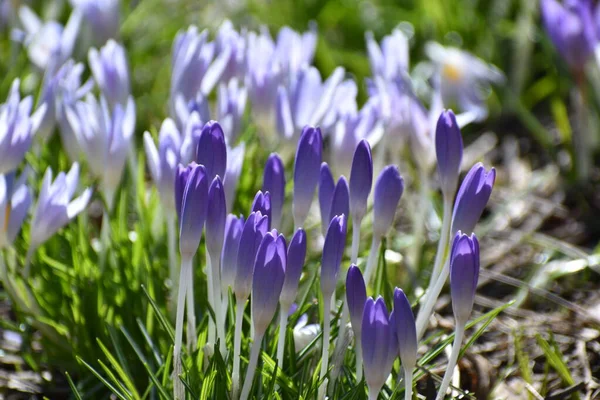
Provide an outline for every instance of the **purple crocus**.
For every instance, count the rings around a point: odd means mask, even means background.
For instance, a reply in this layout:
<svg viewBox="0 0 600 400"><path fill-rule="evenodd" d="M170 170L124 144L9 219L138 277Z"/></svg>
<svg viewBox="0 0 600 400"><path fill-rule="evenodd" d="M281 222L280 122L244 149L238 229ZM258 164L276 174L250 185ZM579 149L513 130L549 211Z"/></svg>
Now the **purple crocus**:
<svg viewBox="0 0 600 400"><path fill-rule="evenodd" d="M245 223L243 216L237 217L233 214L229 214L226 221L225 232L221 261L221 287L224 294L227 294L227 287L233 287L237 265L237 259L240 240Z"/></svg>
<svg viewBox="0 0 600 400"><path fill-rule="evenodd" d="M321 289L324 299L329 299L335 290L339 271L345 247L347 231L347 224L345 215L336 216L332 219L328 229L323 247L322 258L321 277Z"/></svg>
<svg viewBox="0 0 600 400"><path fill-rule="evenodd" d="M244 302L250 294L251 290L255 259L260 244L268 229L268 217L263 215L259 212L252 212L246 221L240 237L234 282L234 292L238 303Z"/></svg>
<svg viewBox="0 0 600 400"><path fill-rule="evenodd" d="M14 241L21 228L23 222L28 212L32 202L32 195L31 190L26 184L27 173L25 172L17 179L14 172L4 175L0 175L0 249L10 246Z"/></svg>
<svg viewBox="0 0 600 400"><path fill-rule="evenodd" d="M90 49L88 56L90 66L95 80L103 95L106 99L110 109L113 109L116 104L121 104L121 106L126 106L130 92L130 85L129 70L124 47L111 39L99 51L94 48Z"/></svg>
<svg viewBox="0 0 600 400"><path fill-rule="evenodd" d="M394 303L393 314L395 327L398 343L398 347L403 367L413 369L416 364L418 344L417 341L415 320L410 303L402 289L395 287L394 294Z"/></svg>
<svg viewBox="0 0 600 400"><path fill-rule="evenodd" d="M469 236L458 231L454 239L450 255L450 283L453 312L456 319L457 323L463 326L467 323L472 310L479 274L480 267L479 244L475 234Z"/></svg>
<svg viewBox="0 0 600 400"><path fill-rule="evenodd" d="M333 193L331 203L330 210L328 219L329 223L336 215L342 215L349 216L349 195L349 190L347 181L345 177L341 176L336 185Z"/></svg>
<svg viewBox="0 0 600 400"><path fill-rule="evenodd" d="M353 159L349 185L350 195L349 203L350 210L354 223L360 224L360 222L366 213L368 196L371 190L373 178L373 164L370 147L367 141L363 139L359 143L356 148Z"/></svg>
<svg viewBox="0 0 600 400"><path fill-rule="evenodd" d="M451 109L447 111L443 111L439 118L437 123L435 140L437 160L437 168L440 179L442 192L446 198L453 198L457 187L463 152L463 144L460 129L457 124L456 118Z"/></svg>
<svg viewBox="0 0 600 400"><path fill-rule="evenodd" d="M243 143L233 148L228 148L228 158L224 181L225 193L227 204L227 210L231 211L240 176L244 161L245 149L245 144Z"/></svg>
<svg viewBox="0 0 600 400"><path fill-rule="evenodd" d="M409 64L409 46L408 39L404 33L399 29L394 29L390 35L384 37L381 43L381 48L376 42L371 32L366 33L367 50L372 73L376 76L380 76L386 79L393 79L400 76L408 70Z"/></svg>
<svg viewBox="0 0 600 400"><path fill-rule="evenodd" d="M180 252L183 258L190 259L194 256L200 243L201 237L207 214L208 185L209 179L204 167L193 162L184 168L181 164L178 169L175 184L175 197L177 212L179 219Z"/></svg>
<svg viewBox="0 0 600 400"><path fill-rule="evenodd" d="M238 80L234 77L227 85L223 84L219 85L217 96L217 118L220 122L223 128L228 143L235 143L241 133L242 119L246 107L247 97L247 89L239 85Z"/></svg>
<svg viewBox="0 0 600 400"><path fill-rule="evenodd" d="M365 283L360 269L353 263L348 270L346 281L346 296L352 327L357 343L361 343L361 338L363 314L365 303L367 299Z"/></svg>
<svg viewBox="0 0 600 400"><path fill-rule="evenodd" d="M375 184L373 212L373 235L379 237L385 236L393 222L398 204L404 189L404 183L403 179L400 175L397 167L393 165L389 165L381 172Z"/></svg>
<svg viewBox="0 0 600 400"><path fill-rule="evenodd" d="M290 241L287 253L287 264L284 283L280 298L280 302L284 310L290 307L295 299L306 256L307 246L307 236L305 231L301 228L298 228L291 241Z"/></svg>
<svg viewBox="0 0 600 400"><path fill-rule="evenodd" d="M270 229L271 221L271 196L269 192L262 193L262 191L258 191L252 203L251 212L255 212L260 211L262 215L267 217L267 225Z"/></svg>
<svg viewBox="0 0 600 400"><path fill-rule="evenodd" d="M307 125L303 130L302 134L298 143L294 166L294 186L293 209L294 220L297 227L301 227L304 223L308 214L319 178L320 168L322 160L322 137L320 128L315 128Z"/></svg>
<svg viewBox="0 0 600 400"><path fill-rule="evenodd" d="M284 284L287 261L286 248L286 244L283 235L278 235L276 229L271 232L267 232L263 238L257 253L254 268L252 287L252 320L256 335L260 336L265 332L273 317L276 311L280 295Z"/></svg>
<svg viewBox="0 0 600 400"><path fill-rule="evenodd" d="M81 10L86 23L85 25L89 30L94 43L101 44L105 43L109 39L118 37L120 22L120 2L117 0L70 0L73 7Z"/></svg>
<svg viewBox="0 0 600 400"><path fill-rule="evenodd" d="M216 176L224 177L227 164L227 148L223 131L219 123L215 121L209 121L202 128L196 150L196 162L205 166L209 178L212 179Z"/></svg>
<svg viewBox="0 0 600 400"><path fill-rule="evenodd" d="M395 335L394 327L390 322L390 318L384 300L380 296L375 302L370 296L365 303L362 322L362 338L363 360L364 372L367 385L369 389L369 398L376 399L376 394L379 393L390 373L394 361L397 355L397 341Z"/></svg>
<svg viewBox="0 0 600 400"><path fill-rule="evenodd" d="M87 207L92 194L92 189L88 188L77 198L72 199L77 189L79 178L79 165L74 163L68 173L60 172L53 182L52 177L52 169L48 167L45 173L40 190L38 199L31 223L30 234L30 251L38 247L53 235Z"/></svg>
<svg viewBox="0 0 600 400"><path fill-rule="evenodd" d="M208 199L206 225L206 245L209 253L212 259L218 258L221 254L224 239L227 214L224 188L220 177L216 176L213 180L208 191Z"/></svg>
<svg viewBox="0 0 600 400"><path fill-rule="evenodd" d="M278 154L272 153L267 160L264 171L263 180L263 191L270 193L271 207L271 226L276 229L278 229L280 225L285 197L285 187L286 183L284 166L282 161Z"/></svg>
<svg viewBox="0 0 600 400"><path fill-rule="evenodd" d="M482 163L476 163L470 170L465 177L456 196L452 219L452 233L454 234L459 231L466 232L473 232L476 224L488 202L495 182L496 173L494 167L487 171Z"/></svg>
<svg viewBox="0 0 600 400"><path fill-rule="evenodd" d="M160 130L158 140L158 150L149 132L144 132L144 145L148 166L153 180L158 189L159 195L162 203L166 208L168 212L175 213L175 205L173 193L175 186L175 178L178 165L180 161L180 149L181 141L179 132L172 119L168 118L163 121Z"/></svg>
<svg viewBox="0 0 600 400"><path fill-rule="evenodd" d="M335 188L335 182L330 169L327 163L323 162L321 166L318 188L318 194L321 218L322 235L325 236L330 220L330 211Z"/></svg>

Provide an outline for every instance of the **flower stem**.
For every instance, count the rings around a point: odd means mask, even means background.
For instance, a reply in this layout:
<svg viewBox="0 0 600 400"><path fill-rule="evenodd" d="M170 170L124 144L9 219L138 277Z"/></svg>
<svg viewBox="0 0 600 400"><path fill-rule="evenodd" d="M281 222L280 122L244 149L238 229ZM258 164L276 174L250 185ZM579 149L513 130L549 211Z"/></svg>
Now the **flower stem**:
<svg viewBox="0 0 600 400"><path fill-rule="evenodd" d="M446 260L439 277L437 279L431 291L422 307L419 311L416 322L417 334L417 341L421 339L425 331L428 322L436 302L449 274L449 260Z"/></svg>
<svg viewBox="0 0 600 400"><path fill-rule="evenodd" d="M261 344L264 333L256 333L255 340L252 345L250 357L248 367L245 378L241 396L239 400L247 400L249 397L257 365L258 359L260 352Z"/></svg>
<svg viewBox="0 0 600 400"><path fill-rule="evenodd" d="M176 232L176 224L175 215L171 212L167 212L166 218L167 226L167 239L168 247L169 269L169 276L171 283L170 305L169 310L171 315L175 314L176 307L173 307L175 299L177 298L178 287L177 283L179 274L177 262Z"/></svg>
<svg viewBox="0 0 600 400"><path fill-rule="evenodd" d="M223 295L221 290L220 273L220 256L210 257L211 262L213 283L214 309L216 319L215 323L216 323L217 338L219 339L219 351L224 358L226 352L225 315L226 310L223 306Z"/></svg>
<svg viewBox="0 0 600 400"><path fill-rule="evenodd" d="M322 355L320 377L321 382L326 375L328 370L329 351L330 329L331 310L334 300L334 296L333 294L330 296L324 295L325 300L328 297L330 298L325 301L324 308L323 336L322 349ZM323 399L327 386L327 382L323 381L319 389L319 399Z"/></svg>
<svg viewBox="0 0 600 400"><path fill-rule="evenodd" d="M377 255L381 240L381 238L374 236L372 240L371 248L369 254L366 267L364 276L365 284L368 288L369 283L377 265Z"/></svg>
<svg viewBox="0 0 600 400"><path fill-rule="evenodd" d="M362 350L361 335L355 335L354 340L355 338L355 350L356 356L355 360L356 372L356 382L359 383L361 382L363 375L363 370L362 365L363 357Z"/></svg>
<svg viewBox="0 0 600 400"><path fill-rule="evenodd" d="M368 399L371 400L377 400L379 394L380 393L369 390Z"/></svg>
<svg viewBox="0 0 600 400"><path fill-rule="evenodd" d="M277 360L279 368L283 369L284 356L286 333L288 321L288 318L286 310L289 310L289 307L285 308L282 304L280 307L280 320L279 337L277 351Z"/></svg>
<svg viewBox="0 0 600 400"><path fill-rule="evenodd" d="M412 398L412 394L413 372L413 368L404 367L403 370L404 370L405 384L405 400L411 400Z"/></svg>
<svg viewBox="0 0 600 400"><path fill-rule="evenodd" d="M213 275L211 261L208 251L206 253L206 266L207 288L207 294L209 306L210 306L215 314L216 315L214 291L213 280ZM211 318L209 318L208 325L208 344L215 344L215 321Z"/></svg>
<svg viewBox="0 0 600 400"><path fill-rule="evenodd" d="M240 382L240 364L241 342L242 327L244 310L245 303L245 299L236 298L236 320L234 334L234 350L233 361L232 384L232 399L237 399L238 397Z"/></svg>
<svg viewBox="0 0 600 400"><path fill-rule="evenodd" d="M429 203L429 176L425 168L421 167L418 167L420 184L419 201L413 222L413 244L410 249L411 251L409 259L415 273L419 266L425 232L425 224Z"/></svg>
<svg viewBox="0 0 600 400"><path fill-rule="evenodd" d="M436 400L443 400L446 392L450 384L453 375L454 369L457 363L464 334L465 324L457 322L455 332L455 336L451 354L448 363L447 369L444 376L443 380L437 395Z"/></svg>
<svg viewBox="0 0 600 400"><path fill-rule="evenodd" d="M194 297L194 282L193 269L190 261L190 266L187 271L187 283L188 287L186 292L187 308L187 320L188 324L187 337L187 343L188 351L195 351L197 347L196 324L195 308Z"/></svg>
<svg viewBox="0 0 600 400"><path fill-rule="evenodd" d="M177 302L176 323L174 353L174 373L173 380L174 396L175 400L185 400L185 391L183 383L179 378L182 372L181 351L183 335L183 328L186 290L188 285L186 283L188 274L188 270L192 268L192 261L188 258L184 258L181 263L181 270Z"/></svg>

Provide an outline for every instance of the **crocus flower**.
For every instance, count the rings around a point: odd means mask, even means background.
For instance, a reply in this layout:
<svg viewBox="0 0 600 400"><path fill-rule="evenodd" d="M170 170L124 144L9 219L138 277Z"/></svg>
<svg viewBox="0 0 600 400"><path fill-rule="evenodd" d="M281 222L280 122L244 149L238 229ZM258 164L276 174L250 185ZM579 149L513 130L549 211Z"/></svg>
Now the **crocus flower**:
<svg viewBox="0 0 600 400"><path fill-rule="evenodd" d="M364 373L369 391L369 399L376 399L379 392L383 386L390 373L392 365L397 355L397 341L395 335L394 327L390 322L390 318L384 300L380 296L375 302L370 296L366 302L364 308L362 324L362 341Z"/></svg>
<svg viewBox="0 0 600 400"><path fill-rule="evenodd" d="M459 231L466 232L473 232L475 227L487 204L491 194L495 180L496 174L494 167L487 171L482 163L476 163L470 170L464 178L456 197L452 220L452 235Z"/></svg>
<svg viewBox="0 0 600 400"><path fill-rule="evenodd" d="M333 217L329 226L323 247L321 273L320 277L321 281L321 289L324 299L329 299L335 290L339 271L345 247L347 231L347 224L345 215Z"/></svg>
<svg viewBox="0 0 600 400"><path fill-rule="evenodd" d="M88 94L85 101L79 101L73 107L66 110L66 116L72 130L75 134L79 144L86 156L92 173L101 180L109 208L112 206L113 197L122 176L135 127L135 105L131 96L125 108L119 104L110 112L106 102L102 97L99 104L92 94Z"/></svg>
<svg viewBox="0 0 600 400"><path fill-rule="evenodd" d="M366 288L362 273L358 267L353 263L348 270L346 281L346 296L352 327L357 343L361 343L361 338L363 314L365 303L367 299L366 292Z"/></svg>
<svg viewBox="0 0 600 400"><path fill-rule="evenodd" d="M349 188L350 192L350 212L354 221L359 224L366 212L367 206L367 201L371 190L373 178L373 164L370 146L366 140L361 140L355 150L352 165Z"/></svg>
<svg viewBox="0 0 600 400"><path fill-rule="evenodd" d="M25 44L29 58L35 67L42 71L49 71L54 72L65 62L71 57L80 27L82 16L81 12L77 9L73 10L65 27L55 21L42 22L38 16L27 6L24 5L19 8L19 18L25 30Z"/></svg>
<svg viewBox="0 0 600 400"><path fill-rule="evenodd" d="M81 10L86 23L86 26L89 30L94 43L99 44L105 43L109 39L118 37L120 22L120 12L119 7L121 3L117 0L70 0L73 7Z"/></svg>
<svg viewBox="0 0 600 400"><path fill-rule="evenodd" d="M396 210L404 189L404 182L396 166L391 165L384 168L376 181L374 193L373 216L373 235L381 237L386 235L394 220Z"/></svg>
<svg viewBox="0 0 600 400"><path fill-rule="evenodd" d="M211 258L220 256L222 250L224 239L227 214L226 206L225 193L221 178L217 175L213 180L208 191L208 200L206 224L206 245Z"/></svg>
<svg viewBox="0 0 600 400"><path fill-rule="evenodd" d="M308 214L319 178L320 167L322 159L322 137L320 129L308 126L303 129L302 134L298 143L294 166L294 187L293 210L294 220L297 227L301 227L304 223Z"/></svg>
<svg viewBox="0 0 600 400"><path fill-rule="evenodd" d="M488 112L485 100L485 94L491 83L499 84L503 83L505 78L501 71L493 65L489 64L467 52L454 47L444 47L437 43L431 42L425 46L425 52L432 61L439 78L441 94L444 104L457 103L462 111L472 113L475 120L481 120L487 117Z"/></svg>
<svg viewBox="0 0 600 400"><path fill-rule="evenodd" d="M440 178L442 191L446 197L453 198L457 187L463 151L463 144L460 129L457 124L456 118L453 112L451 110L442 112L437 124L435 140L437 160L437 167Z"/></svg>
<svg viewBox="0 0 600 400"><path fill-rule="evenodd" d="M216 51L217 57L222 57L227 58L226 65L221 77L221 82L227 82L237 78L242 78L245 71L246 53L246 36L245 32L237 32L230 20L225 20L220 26L215 39ZM222 118L218 119L223 123Z"/></svg>
<svg viewBox="0 0 600 400"><path fill-rule="evenodd" d="M223 131L219 123L215 121L209 121L204 126L201 131L196 150L196 155L195 160L199 163L205 166L209 177L212 179L216 176L224 177L227 164L227 148Z"/></svg>
<svg viewBox="0 0 600 400"><path fill-rule="evenodd" d="M27 173L23 173L17 180L14 172L6 175L0 175L0 249L10 246L14 241L21 228L23 222L28 212L31 205L32 199L31 189L25 183Z"/></svg>
<svg viewBox="0 0 600 400"><path fill-rule="evenodd" d="M409 51L408 39L404 33L398 29L394 29L390 35L384 37L381 43L381 48L376 42L371 32L367 32L365 36L367 44L367 50L370 64L373 75L380 76L386 79L393 79L403 75L408 71L409 63Z"/></svg>
<svg viewBox="0 0 600 400"><path fill-rule="evenodd" d="M252 212L249 216L244 225L240 238L240 242L238 250L237 263L234 284L234 293L238 302L244 302L250 295L256 255L260 244L264 236L267 232L268 217L263 215L259 212Z"/></svg>
<svg viewBox="0 0 600 400"><path fill-rule="evenodd" d="M223 84L219 85L217 96L217 118L222 126L228 143L232 144L236 142L240 134L242 118L246 107L247 97L247 89L239 84L237 79L233 78L227 85Z"/></svg>
<svg viewBox="0 0 600 400"><path fill-rule="evenodd" d="M21 100L19 91L20 79L15 79L12 84L10 92L6 103L0 106L0 174L5 174L16 169L29 149L31 144L33 132L32 121L30 116L32 105L32 98L29 96Z"/></svg>
<svg viewBox="0 0 600 400"><path fill-rule="evenodd" d="M301 34L286 26L282 27L278 33L275 51L276 58L285 74L290 77L296 76L301 67L312 63L317 43L317 28L316 24L310 24L309 30Z"/></svg>
<svg viewBox="0 0 600 400"><path fill-rule="evenodd" d="M307 248L307 236L305 231L301 228L298 228L289 244L287 252L287 263L284 282L280 297L280 302L284 310L290 307L295 299L297 292L298 286L305 260Z"/></svg>
<svg viewBox="0 0 600 400"><path fill-rule="evenodd" d="M241 234L245 224L243 216L237 217L233 214L229 214L226 221L225 234L221 259L221 282L223 293L226 294L228 287L233 287L234 283L235 275L237 264L237 258Z"/></svg>
<svg viewBox="0 0 600 400"><path fill-rule="evenodd" d="M283 235L277 235L277 230L266 233L262 240L256 256L252 285L252 320L256 336L265 332L273 317L276 311L280 295L284 284L287 261L286 248L286 244Z"/></svg>
<svg viewBox="0 0 600 400"><path fill-rule="evenodd" d="M271 212L271 197L269 192L262 193L262 191L258 191L252 203L251 212L255 212L259 211L262 215L267 217L267 225L269 229L271 222L270 223L272 213Z"/></svg>
<svg viewBox="0 0 600 400"><path fill-rule="evenodd" d="M353 79L346 79L336 87L330 107L324 116L320 124L324 136L326 136L332 132L338 120L343 119L350 115L356 115L358 112L357 99L358 89L356 83Z"/></svg>
<svg viewBox="0 0 600 400"><path fill-rule="evenodd" d="M172 119L168 118L163 121L160 129L157 149L149 132L144 132L144 144L148 165L152 178L156 185L162 202L169 212L175 212L175 204L173 194L175 186L175 178L177 169L180 159L179 152L181 140L179 132Z"/></svg>
<svg viewBox="0 0 600 400"><path fill-rule="evenodd" d="M472 309L480 270L479 243L474 233L470 236L458 231L454 239L450 255L450 283L453 312L458 324L462 325L466 324L470 316Z"/></svg>
<svg viewBox="0 0 600 400"><path fill-rule="evenodd" d="M30 249L36 249L87 207L93 191L88 187L79 197L71 200L78 186L79 172L79 165L75 162L67 174L60 172L52 182L52 171L50 167L45 172L31 224L30 235Z"/></svg>
<svg viewBox="0 0 600 400"><path fill-rule="evenodd" d="M321 166L318 188L318 194L321 218L322 235L325 236L330 220L330 211L335 188L335 182L327 162L323 162Z"/></svg>
<svg viewBox="0 0 600 400"><path fill-rule="evenodd" d="M175 199L177 211L179 219L180 253L187 259L191 259L195 254L200 243L202 233L207 215L208 191L208 176L204 166L192 163L185 167L181 165L178 168L175 184Z"/></svg>
<svg viewBox="0 0 600 400"><path fill-rule="evenodd" d="M124 47L111 39L99 51L94 48L90 49L88 56L90 66L96 82L108 104L111 110L117 103L124 107L126 106L130 92L130 85L129 70Z"/></svg>
<svg viewBox="0 0 600 400"><path fill-rule="evenodd" d="M227 210L231 211L235 197L235 194L239 180L244 161L245 149L245 144L243 143L233 148L228 148L228 158L224 181L225 192L227 204Z"/></svg>
<svg viewBox="0 0 600 400"><path fill-rule="evenodd" d="M349 215L349 189L347 181L345 177L341 176L336 185L333 193L328 220L330 221L337 215Z"/></svg>
<svg viewBox="0 0 600 400"><path fill-rule="evenodd" d="M578 75L582 74L586 62L593 57L595 49L599 41L597 26L594 22L593 2L585 0L577 1L565 1L564 4L555 0L541 0L540 5L542 21L547 32L555 47L574 73Z"/></svg>
<svg viewBox="0 0 600 400"><path fill-rule="evenodd" d="M208 120L203 119L208 116L208 110L206 116L202 116L202 113L198 111L192 111L184 119L185 123L181 124L183 127L183 137L180 152L180 156L183 163L187 162L188 163L195 160L197 150L202 130ZM178 127L180 124L176 122Z"/></svg>
<svg viewBox="0 0 600 400"><path fill-rule="evenodd" d="M321 332L321 328L320 324L308 324L308 316L304 313L298 320L296 324L293 329L293 333L295 349L295 352L298 353L305 349L319 334ZM318 347L318 343L313 349Z"/></svg>
<svg viewBox="0 0 600 400"><path fill-rule="evenodd" d="M286 183L285 176L285 169L282 161L278 154L272 153L268 158L265 167L263 177L263 191L270 193L271 211L271 224L273 228L278 229L280 225L285 197L285 187Z"/></svg>
<svg viewBox="0 0 600 400"><path fill-rule="evenodd" d="M394 293L393 321L398 341L398 347L403 367L412 369L416 366L418 345L417 341L415 319L409 302L404 292L400 288L395 288Z"/></svg>

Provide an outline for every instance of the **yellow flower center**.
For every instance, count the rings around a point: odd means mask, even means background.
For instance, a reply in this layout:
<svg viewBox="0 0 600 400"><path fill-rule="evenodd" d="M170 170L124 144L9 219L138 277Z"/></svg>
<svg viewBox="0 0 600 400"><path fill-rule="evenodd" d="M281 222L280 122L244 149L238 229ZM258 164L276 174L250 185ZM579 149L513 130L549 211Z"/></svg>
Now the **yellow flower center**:
<svg viewBox="0 0 600 400"><path fill-rule="evenodd" d="M461 80L463 73L458 67L458 66L454 64L446 63L443 68L443 74L445 78L453 82L457 82L457 81Z"/></svg>

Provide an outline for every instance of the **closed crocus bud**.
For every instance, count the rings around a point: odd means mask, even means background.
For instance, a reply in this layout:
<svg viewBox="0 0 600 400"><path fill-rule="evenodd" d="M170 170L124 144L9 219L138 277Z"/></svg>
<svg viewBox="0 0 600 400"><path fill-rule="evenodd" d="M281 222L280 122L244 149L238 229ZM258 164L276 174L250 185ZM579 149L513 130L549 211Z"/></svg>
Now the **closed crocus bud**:
<svg viewBox="0 0 600 400"><path fill-rule="evenodd" d="M487 171L482 163L477 163L471 169L465 177L456 196L452 219L452 232L453 234L459 231L466 232L473 232L476 224L481 216L487 204L491 194L495 180L496 174L494 167Z"/></svg>
<svg viewBox="0 0 600 400"><path fill-rule="evenodd" d="M450 255L450 285L453 311L457 324L466 325L472 310L479 274L480 267L479 244L475 234L469 236L458 231L454 239Z"/></svg>
<svg viewBox="0 0 600 400"><path fill-rule="evenodd" d="M398 342L398 347L403 367L412 369L416 365L418 344L417 341L415 319L409 302L403 290L399 288L395 288L394 295L393 321Z"/></svg>
<svg viewBox="0 0 600 400"><path fill-rule="evenodd" d="M23 173L15 182L14 172L7 175L0 175L0 249L10 246L14 241L30 208L32 200L31 189L25 183L27 173Z"/></svg>
<svg viewBox="0 0 600 400"><path fill-rule="evenodd" d="M304 223L309 212L313 197L319 178L320 167L322 160L322 137L320 128L315 128L307 125L303 130L298 143L294 166L294 189L293 208L294 220L297 227L301 227Z"/></svg>
<svg viewBox="0 0 600 400"><path fill-rule="evenodd" d="M268 228L270 228L271 222L271 197L269 192L264 193L264 195L262 191L258 191L254 199L252 204L251 211L252 212L260 211L262 215L267 217Z"/></svg>
<svg viewBox="0 0 600 400"><path fill-rule="evenodd" d="M176 180L176 200L180 202L178 206L180 245L180 252L182 256L191 259L195 254L200 243L202 232L207 215L208 185L209 180L204 166L192 163L186 167L180 166Z"/></svg>
<svg viewBox="0 0 600 400"><path fill-rule="evenodd" d="M235 215L229 214L226 221L225 234L222 252L221 265L221 281L223 293L227 293L227 287L233 287L237 265L237 259L240 240L244 225L244 220L243 216L237 217Z"/></svg>
<svg viewBox="0 0 600 400"><path fill-rule="evenodd" d="M299 282L306 257L307 245L307 237L305 231L301 228L299 228L290 241L287 253L287 263L284 283L280 298L280 301L284 309L291 306L296 296Z"/></svg>
<svg viewBox="0 0 600 400"><path fill-rule="evenodd" d="M352 328L358 341L361 337L363 314L365 303L367 298L366 293L366 288L362 273L358 267L353 263L348 270L346 281L346 296Z"/></svg>
<svg viewBox="0 0 600 400"><path fill-rule="evenodd" d="M373 178L373 164L370 147L367 141L363 139L358 144L355 151L351 169L350 182L350 212L354 222L360 223L366 212L368 196L371 190Z"/></svg>
<svg viewBox="0 0 600 400"><path fill-rule="evenodd" d="M52 182L52 171L50 167L45 172L31 224L30 233L30 248L36 248L47 240L87 207L92 194L92 190L88 188L79 197L72 199L78 185L79 173L79 165L75 162L67 174L60 172Z"/></svg>
<svg viewBox="0 0 600 400"><path fill-rule="evenodd" d="M130 94L130 85L129 70L124 48L115 41L111 39L99 51L94 48L90 49L88 57L90 66L95 80L103 95L106 99L111 110L117 104L126 105Z"/></svg>
<svg viewBox="0 0 600 400"><path fill-rule="evenodd" d="M345 247L347 231L347 224L345 215L334 217L331 221L326 235L322 253L321 282L321 290L325 299L329 299L335 290L339 271Z"/></svg>
<svg viewBox="0 0 600 400"><path fill-rule="evenodd" d="M215 258L220 256L223 244L227 212L224 188L220 176L215 176L208 191L208 200L206 224L206 245L211 258Z"/></svg>
<svg viewBox="0 0 600 400"><path fill-rule="evenodd" d="M233 148L229 148L228 153L227 167L226 169L224 181L225 193L227 204L227 210L231 211L241 172L243 166L245 151L245 144L243 143Z"/></svg>
<svg viewBox="0 0 600 400"><path fill-rule="evenodd" d="M275 314L285 278L287 258L286 253L286 244L283 235L277 235L277 231L273 230L265 235L258 250L254 267L254 272L252 286L252 318L255 334L260 335L264 333L273 318Z"/></svg>
<svg viewBox="0 0 600 400"><path fill-rule="evenodd" d="M234 290L237 301L245 301L250 294L255 260L258 248L264 236L267 232L267 216L263 216L260 212L252 212L249 216L245 223L241 234L236 266L236 270L234 282Z"/></svg>
<svg viewBox="0 0 600 400"><path fill-rule="evenodd" d="M329 216L329 221L337 215L342 215L349 216L349 190L347 181L345 177L341 176L336 185L333 193Z"/></svg>
<svg viewBox="0 0 600 400"><path fill-rule="evenodd" d="M273 228L278 229L280 226L285 196L285 171L283 163L280 157L276 153L272 153L267 160L264 171L263 180L263 191L270 193L271 207L271 224Z"/></svg>
<svg viewBox="0 0 600 400"><path fill-rule="evenodd" d="M158 150L149 132L144 132L144 146L146 154L148 166L153 180L157 187L162 202L169 212L175 212L175 206L173 193L175 186L175 178L180 158L179 153L181 141L179 132L172 119L168 118L162 123L159 135Z"/></svg>
<svg viewBox="0 0 600 400"><path fill-rule="evenodd" d="M397 343L394 328L391 323L383 298L379 297L375 302L371 297L367 299L364 308L362 323L362 334L363 362L365 378L370 392L370 398L376 398L373 393L379 393L390 373L394 360L397 355Z"/></svg>
<svg viewBox="0 0 600 400"><path fill-rule="evenodd" d="M386 235L393 222L396 210L404 189L404 181L395 165L386 166L380 174L375 185L374 196L373 215L373 235L376 237L382 237Z"/></svg>
<svg viewBox="0 0 600 400"><path fill-rule="evenodd" d="M196 151L196 161L200 164L204 165L207 171L208 176L212 179L216 176L224 177L227 164L227 148L225 142L224 134L222 129L218 122L214 121L210 121L206 123L202 129Z"/></svg>
<svg viewBox="0 0 600 400"><path fill-rule="evenodd" d="M436 130L435 138L438 174L439 174L442 192L449 199L453 198L457 187L463 151L463 145L460 128L457 124L456 118L451 109L447 111L443 111L438 120Z"/></svg>
<svg viewBox="0 0 600 400"><path fill-rule="evenodd" d="M335 188L335 183L330 169L327 163L323 162L321 166L318 190L318 194L321 218L322 230L323 236L325 236L330 220L330 213L333 196Z"/></svg>
<svg viewBox="0 0 600 400"><path fill-rule="evenodd" d="M33 134L30 114L32 107L32 98L29 96L21 100L19 90L20 80L16 79L13 83L6 103L0 108L0 129L2 133L0 137L0 174L5 174L16 169L19 164L23 159L31 144Z"/></svg>

